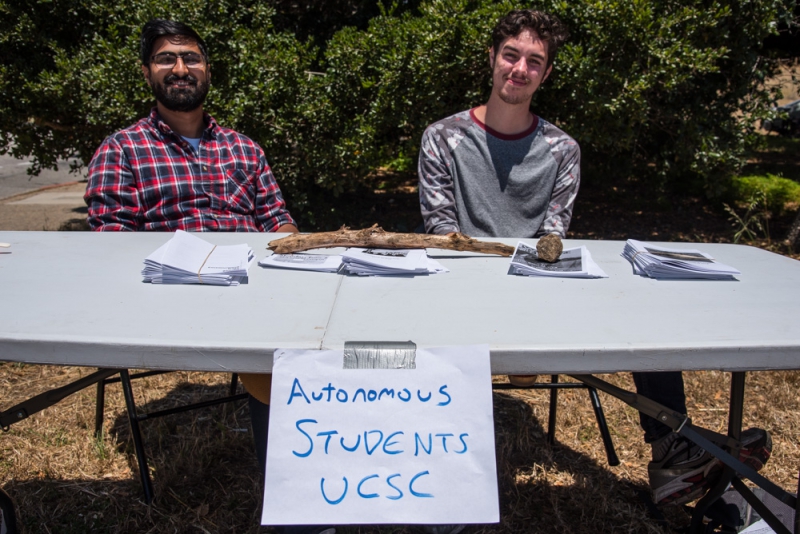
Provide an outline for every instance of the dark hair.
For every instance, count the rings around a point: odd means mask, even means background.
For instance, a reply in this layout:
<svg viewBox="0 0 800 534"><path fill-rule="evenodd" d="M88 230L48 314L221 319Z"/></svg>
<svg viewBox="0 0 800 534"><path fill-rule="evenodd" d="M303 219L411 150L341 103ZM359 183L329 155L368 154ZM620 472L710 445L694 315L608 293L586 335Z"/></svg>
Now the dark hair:
<svg viewBox="0 0 800 534"><path fill-rule="evenodd" d="M569 33L566 27L557 16L540 11L527 9L529 10L513 10L499 20L492 32L492 48L496 55L503 41L510 37L516 37L525 30L529 30L534 33L543 41L547 42L547 66L552 65L559 47L568 39Z"/></svg>
<svg viewBox="0 0 800 534"><path fill-rule="evenodd" d="M208 62L208 56L205 43L201 37L190 27L183 23L175 21L160 19L153 19L146 23L142 29L140 43L140 50L142 65L150 65L153 48L157 39L161 37L177 37L179 40L192 41L196 42L207 64Z"/></svg>

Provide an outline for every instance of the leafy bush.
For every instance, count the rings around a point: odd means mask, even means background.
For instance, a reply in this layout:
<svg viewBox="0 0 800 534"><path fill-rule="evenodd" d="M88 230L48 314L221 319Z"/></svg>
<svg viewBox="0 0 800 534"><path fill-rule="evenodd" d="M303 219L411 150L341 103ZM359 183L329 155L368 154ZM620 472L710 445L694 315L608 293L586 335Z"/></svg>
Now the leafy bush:
<svg viewBox="0 0 800 534"><path fill-rule="evenodd" d="M103 137L143 116L153 101L140 75L136 53L140 25L154 16L183 19L207 39L212 56L213 85L206 108L223 124L247 134L263 145L292 209L305 228L337 227L347 209L344 194L368 185L377 168L413 169L423 129L431 122L485 101L489 90L488 50L490 30L499 16L521 5L502 0L430 0L419 2L336 0L332 12L320 13L314 27L316 1L263 3L257 0L186 0L179 8L154 0L132 0L123 4L109 0L0 0L0 150L35 157L34 171L76 153L87 163ZM582 145L588 181L610 174L651 179L654 194L702 187L711 195L720 195L726 185L717 178L736 171L758 120L767 113L772 95L760 83L774 72L774 64L758 54L763 39L774 31L777 20L791 16L791 0L662 0L621 2L544 0L535 6L559 14L571 29L572 37L559 56L550 80L536 94L532 109L571 134ZM283 31L273 30L272 21L279 21Z"/></svg>
<svg viewBox="0 0 800 534"><path fill-rule="evenodd" d="M762 176L749 176L733 177L731 185L731 196L733 202L741 203L746 202L755 197L759 192L763 192L765 208L777 217L790 205L796 206L800 205L800 184L792 180L770 174Z"/></svg>

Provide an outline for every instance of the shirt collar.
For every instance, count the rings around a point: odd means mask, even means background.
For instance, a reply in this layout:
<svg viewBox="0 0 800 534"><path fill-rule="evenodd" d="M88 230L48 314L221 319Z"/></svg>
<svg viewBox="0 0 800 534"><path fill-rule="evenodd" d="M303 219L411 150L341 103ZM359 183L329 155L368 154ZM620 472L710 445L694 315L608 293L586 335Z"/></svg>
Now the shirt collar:
<svg viewBox="0 0 800 534"><path fill-rule="evenodd" d="M162 118L158 112L157 107L152 107L148 120L153 128L165 135L172 135L180 138ZM206 126L203 132L203 137L215 138L215 132L218 127L218 125L213 117L204 112L203 119Z"/></svg>

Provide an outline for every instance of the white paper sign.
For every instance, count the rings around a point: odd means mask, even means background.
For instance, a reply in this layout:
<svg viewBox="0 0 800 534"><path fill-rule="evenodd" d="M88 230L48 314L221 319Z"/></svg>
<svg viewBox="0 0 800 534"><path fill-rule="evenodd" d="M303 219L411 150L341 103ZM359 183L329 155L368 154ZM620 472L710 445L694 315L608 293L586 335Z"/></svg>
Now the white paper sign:
<svg viewBox="0 0 800 534"><path fill-rule="evenodd" d="M489 352L487 345L416 350L416 369L343 369L343 351L280 350L275 352L262 525L306 524L454 524L499 522L499 514Z"/></svg>

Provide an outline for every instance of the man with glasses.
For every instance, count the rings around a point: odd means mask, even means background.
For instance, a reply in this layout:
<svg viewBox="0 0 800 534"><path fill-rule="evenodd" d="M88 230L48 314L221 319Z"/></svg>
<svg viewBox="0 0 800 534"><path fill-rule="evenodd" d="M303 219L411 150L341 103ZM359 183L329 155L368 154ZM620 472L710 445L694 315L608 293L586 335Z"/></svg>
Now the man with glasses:
<svg viewBox="0 0 800 534"><path fill-rule="evenodd" d="M100 231L231 231L298 232L262 150L254 141L220 125L202 109L211 78L205 43L193 29L180 22L156 19L144 24L141 37L142 72L156 99L156 105L145 119L106 138L89 164L88 182L85 200L88 206L88 220L92 229ZM263 472L265 463L271 375L241 374L240 378L250 394L250 408L257 454Z"/></svg>
<svg viewBox="0 0 800 534"><path fill-rule="evenodd" d="M575 140L560 129L529 111L533 95L550 74L558 49L569 37L566 28L556 16L536 10L515 10L500 19L494 29L488 58L492 74L492 90L487 103L431 124L423 134L418 167L421 210L427 233L443 234L460 232L477 237L537 237L555 233L564 239L569 226L580 180L580 150ZM682 504L699 498L719 476L722 464L711 455L655 419L641 415L646 442L652 445L652 460L647 468L654 499L658 504ZM683 379L680 372L632 373L638 393L683 414L686 410ZM749 429L742 434L740 459L759 470L769 457L772 445L770 435L762 429ZM511 383L522 386L531 385L536 377L511 376Z"/></svg>

